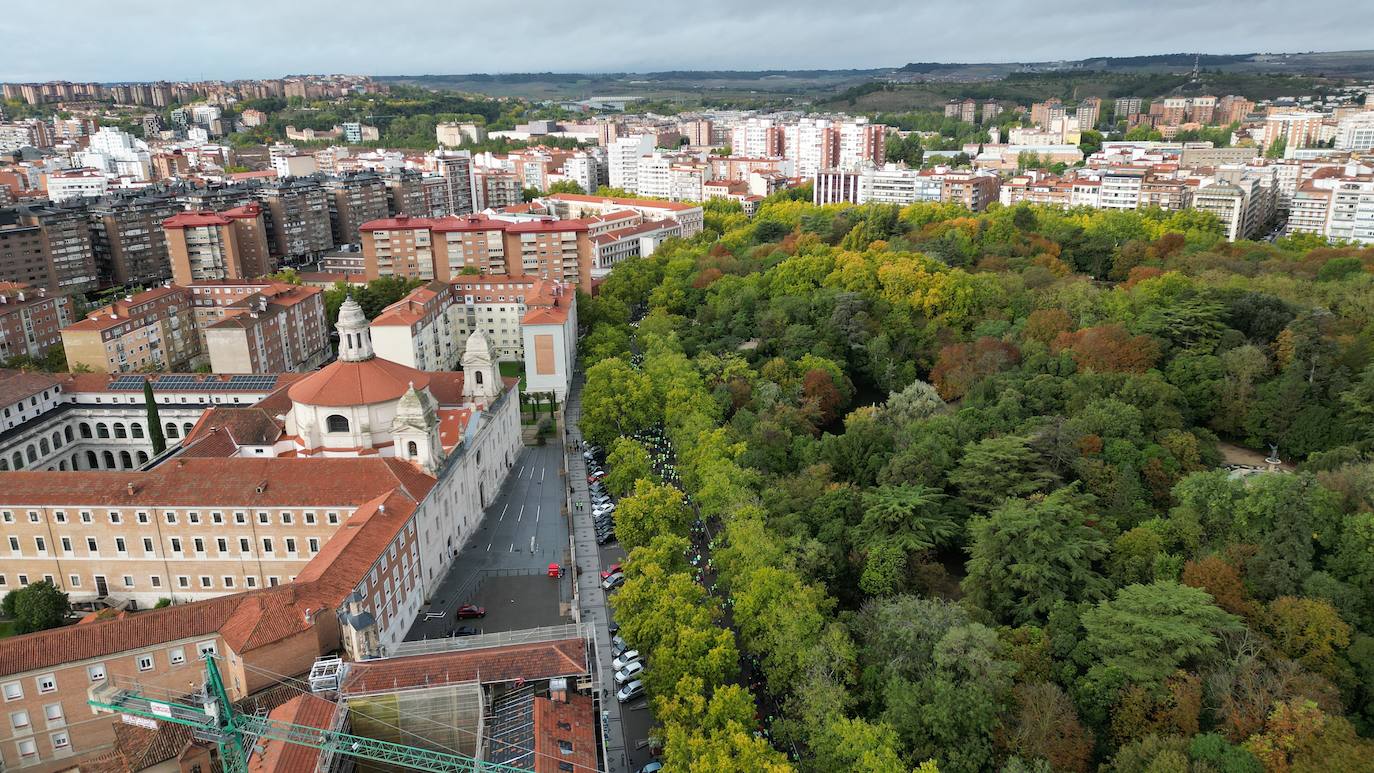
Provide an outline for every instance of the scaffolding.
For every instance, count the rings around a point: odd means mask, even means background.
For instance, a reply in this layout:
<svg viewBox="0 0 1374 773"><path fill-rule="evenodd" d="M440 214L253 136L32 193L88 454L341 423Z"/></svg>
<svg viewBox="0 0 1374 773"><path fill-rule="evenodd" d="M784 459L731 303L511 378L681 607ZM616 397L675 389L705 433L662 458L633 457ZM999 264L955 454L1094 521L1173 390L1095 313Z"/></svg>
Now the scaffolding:
<svg viewBox="0 0 1374 773"><path fill-rule="evenodd" d="M397 691L378 691L366 694L342 695L340 700L346 704L353 734L440 751L445 751L481 759L485 750L478 741L485 733L485 709L483 691L476 680Z"/></svg>

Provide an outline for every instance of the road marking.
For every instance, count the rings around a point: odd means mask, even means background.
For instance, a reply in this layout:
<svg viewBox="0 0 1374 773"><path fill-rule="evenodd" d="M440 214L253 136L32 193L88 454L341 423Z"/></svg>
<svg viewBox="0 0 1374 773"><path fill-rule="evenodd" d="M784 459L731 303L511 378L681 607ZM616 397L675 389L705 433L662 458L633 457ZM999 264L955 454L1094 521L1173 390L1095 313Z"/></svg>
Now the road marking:
<svg viewBox="0 0 1374 773"><path fill-rule="evenodd" d="M542 507L541 505L537 505L536 512L536 523L538 523L539 522L540 514Z"/></svg>
<svg viewBox="0 0 1374 773"><path fill-rule="evenodd" d="M499 521L503 520L509 505L509 503L503 506L503 509L498 520Z"/></svg>
<svg viewBox="0 0 1374 773"><path fill-rule="evenodd" d="M486 551L489 552L491 547L492 542L489 542L488 547L487 545Z"/></svg>
<svg viewBox="0 0 1374 773"><path fill-rule="evenodd" d="M541 468L540 480L542 484L543 480L544 482L546 472L546 468Z"/></svg>
<svg viewBox="0 0 1374 773"><path fill-rule="evenodd" d="M523 516L523 512L526 507L522 504L519 512L517 516L517 522L520 522Z"/></svg>
<svg viewBox="0 0 1374 773"><path fill-rule="evenodd" d="M513 552L513 543L511 543L508 552Z"/></svg>
<svg viewBox="0 0 1374 773"><path fill-rule="evenodd" d="M524 473L525 467L523 464L517 474L517 478L522 477Z"/></svg>

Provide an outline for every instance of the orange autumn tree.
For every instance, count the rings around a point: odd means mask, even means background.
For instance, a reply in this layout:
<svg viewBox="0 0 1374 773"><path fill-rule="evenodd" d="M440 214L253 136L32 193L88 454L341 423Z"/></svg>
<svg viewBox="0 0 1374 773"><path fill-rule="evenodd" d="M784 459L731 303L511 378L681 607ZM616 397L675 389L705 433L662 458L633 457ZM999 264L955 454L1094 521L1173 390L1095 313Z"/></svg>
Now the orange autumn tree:
<svg viewBox="0 0 1374 773"><path fill-rule="evenodd" d="M958 343L943 347L931 374L931 381L943 399L950 400L962 397L977 380L1001 371L1020 362L1020 351L1013 345L995 338L985 336L972 343Z"/></svg>
<svg viewBox="0 0 1374 773"><path fill-rule="evenodd" d="M1142 373L1152 368L1161 353L1158 343L1149 335L1132 335L1120 324L1108 324L1059 334L1051 345L1054 352L1068 351L1082 371Z"/></svg>

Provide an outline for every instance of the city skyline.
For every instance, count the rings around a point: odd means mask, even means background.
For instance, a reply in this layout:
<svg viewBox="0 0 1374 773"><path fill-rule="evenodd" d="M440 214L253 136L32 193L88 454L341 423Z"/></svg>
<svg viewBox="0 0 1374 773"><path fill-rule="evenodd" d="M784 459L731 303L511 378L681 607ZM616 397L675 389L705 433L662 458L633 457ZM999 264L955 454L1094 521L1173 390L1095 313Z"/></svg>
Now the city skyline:
<svg viewBox="0 0 1374 773"><path fill-rule="evenodd" d="M856 11L829 3L768 0L745 7L711 1L692 15L665 20L619 0L593 15L539 0L527 12L479 21L420 0L402 0L380 15L358 0L336 3L334 17L367 27L367 36L300 34L320 27L315 7L241 6L230 16L217 9L190 7L177 10L175 34L161 37L157 46L128 46L141 32L167 25L165 9L149 4L130 4L114 15L100 5L82 0L63 21L63 34L83 44L65 49L60 60L52 56L52 36L32 34L44 24L42 8L12 7L0 23L10 53L0 65L0 81L87 80L106 82L153 80L213 80L280 76L292 73L353 72L377 75L539 72L646 72L672 70L862 69L899 66L914 61L969 62L1047 61L1199 51L1218 54L1358 50L1368 45L1364 32L1374 21L1374 7L1332 2L1312 3L1301 27L1273 24L1288 8L1276 0L1200 4L1171 0L1146 7L1113 0L1086 11L1066 0L1051 0L1030 13L1011 0L974 5L941 0ZM437 45L413 45L417 22ZM1015 18L1015 25L991 25L988 20Z"/></svg>

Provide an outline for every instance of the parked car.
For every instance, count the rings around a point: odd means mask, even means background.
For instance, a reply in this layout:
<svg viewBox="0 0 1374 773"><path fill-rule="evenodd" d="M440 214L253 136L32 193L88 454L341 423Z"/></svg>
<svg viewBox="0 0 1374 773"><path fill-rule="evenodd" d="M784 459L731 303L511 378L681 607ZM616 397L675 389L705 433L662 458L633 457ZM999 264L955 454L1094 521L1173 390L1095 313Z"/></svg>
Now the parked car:
<svg viewBox="0 0 1374 773"><path fill-rule="evenodd" d="M463 625L455 628L449 635L455 637L477 635L481 634L481 630L472 626Z"/></svg>
<svg viewBox="0 0 1374 773"><path fill-rule="evenodd" d="M602 534L598 534L596 542L599 546L616 540L616 535L613 531Z"/></svg>
<svg viewBox="0 0 1374 773"><path fill-rule="evenodd" d="M601 572L601 576L603 580L610 576L610 575L620 573L622 570L622 562L618 562L613 564Z"/></svg>
<svg viewBox="0 0 1374 773"><path fill-rule="evenodd" d="M610 513L595 517L595 524L598 530L606 530L614 525L614 516Z"/></svg>
<svg viewBox="0 0 1374 773"><path fill-rule="evenodd" d="M663 763L655 760L648 763L639 769L638 773L660 773L663 769Z"/></svg>
<svg viewBox="0 0 1374 773"><path fill-rule="evenodd" d="M613 671L619 672L629 665L641 661L641 655L638 650L627 650L613 660L611 666Z"/></svg>
<svg viewBox="0 0 1374 773"><path fill-rule="evenodd" d="M485 608L474 604L462 604L456 611L456 617L460 619L475 618L481 618L485 616L486 612Z"/></svg>
<svg viewBox="0 0 1374 773"><path fill-rule="evenodd" d="M620 629L619 623L611 622L608 627L609 634L613 637L617 635Z"/></svg>
<svg viewBox="0 0 1374 773"><path fill-rule="evenodd" d="M642 681L636 680L623 686L616 694L619 702L624 703L642 696L644 693L644 687Z"/></svg>
<svg viewBox="0 0 1374 773"><path fill-rule="evenodd" d="M615 681L617 685L622 685L630 681L637 680L642 674L644 670L644 665L642 661L630 663L615 674Z"/></svg>
<svg viewBox="0 0 1374 773"><path fill-rule="evenodd" d="M587 481L591 483L601 479L605 477L605 472L598 472L592 474L587 477Z"/></svg>
<svg viewBox="0 0 1374 773"><path fill-rule="evenodd" d="M612 651L614 656L618 656L625 652L628 648L627 644L623 638L618 635L613 635L611 640L612 646Z"/></svg>
<svg viewBox="0 0 1374 773"><path fill-rule="evenodd" d="M606 578L602 583L603 590L609 591L617 588L624 584L625 578L623 574L619 573L615 573Z"/></svg>

